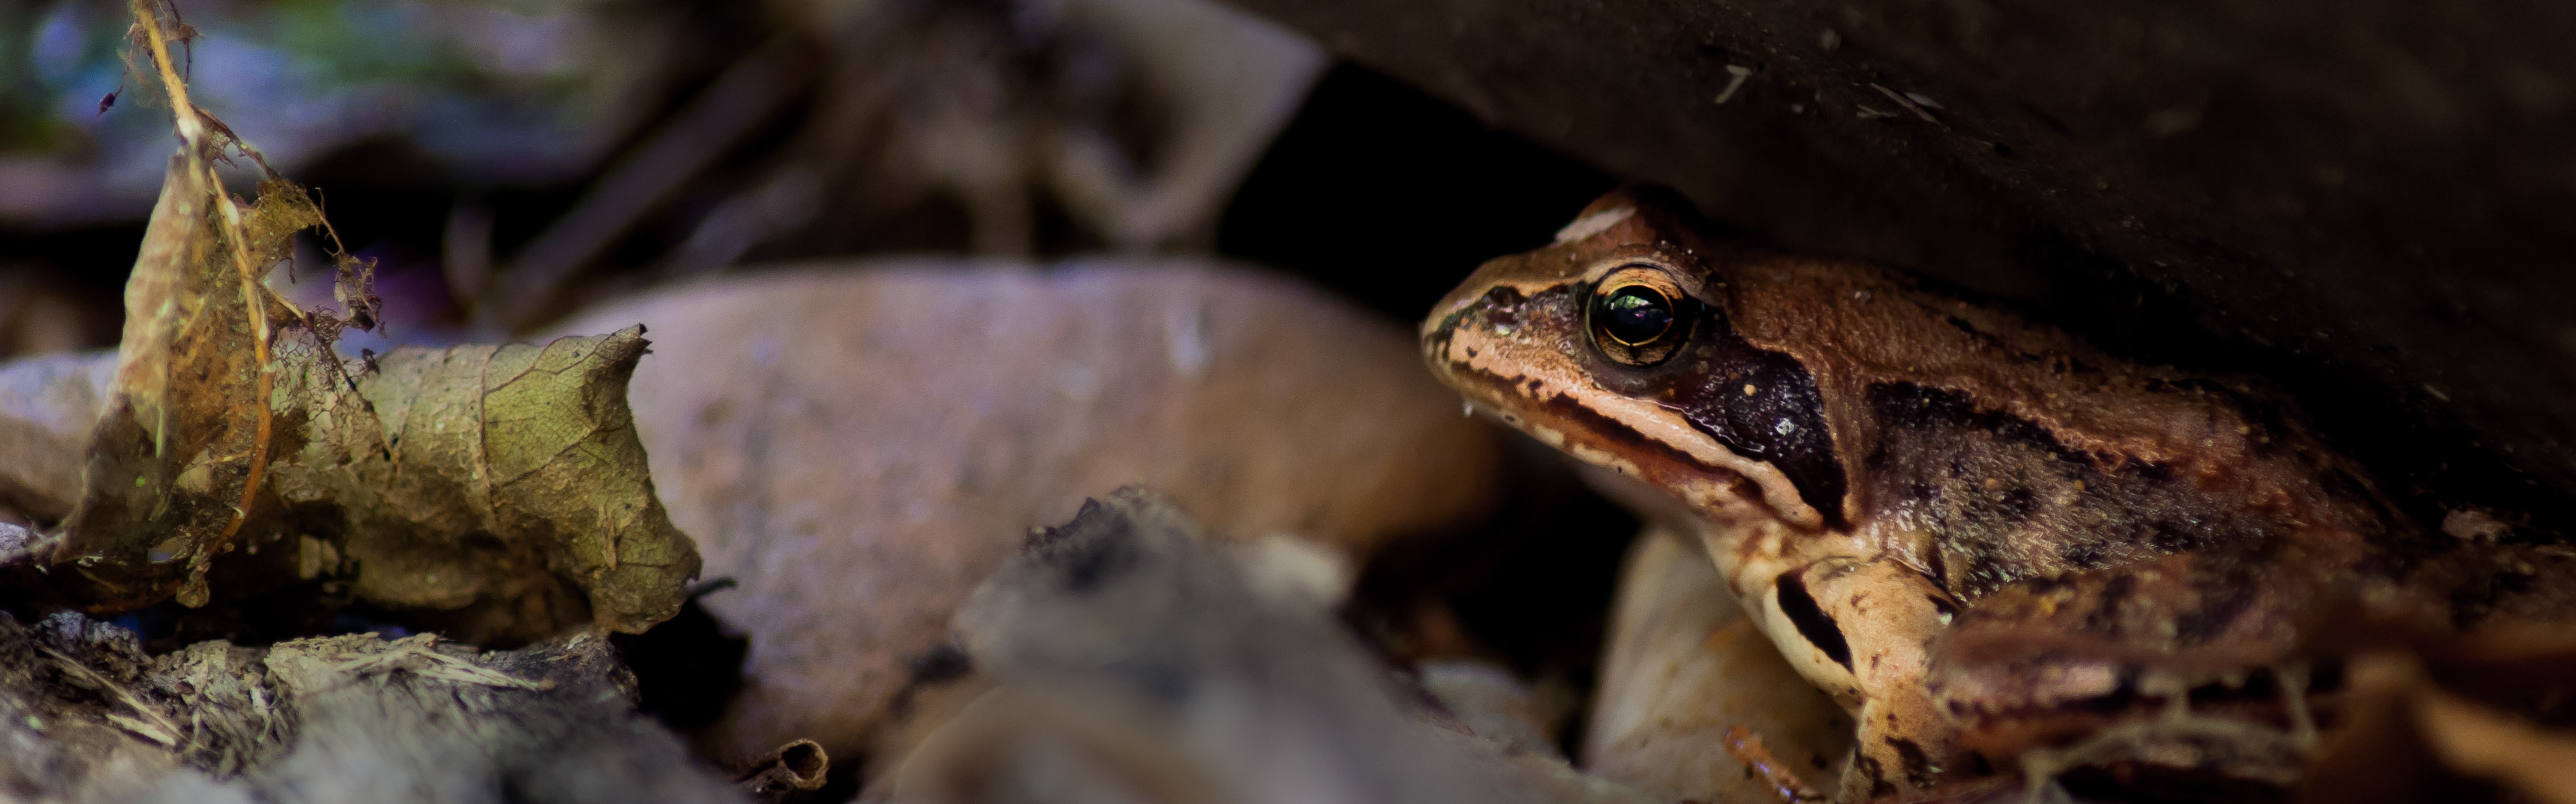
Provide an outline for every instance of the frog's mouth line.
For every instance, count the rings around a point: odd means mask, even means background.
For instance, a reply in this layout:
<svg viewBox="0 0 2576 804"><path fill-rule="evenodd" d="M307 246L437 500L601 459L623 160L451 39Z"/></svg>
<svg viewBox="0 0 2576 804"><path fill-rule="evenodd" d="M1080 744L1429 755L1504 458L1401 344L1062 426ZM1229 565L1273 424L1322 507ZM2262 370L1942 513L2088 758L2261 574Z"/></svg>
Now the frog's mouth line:
<svg viewBox="0 0 2576 804"><path fill-rule="evenodd" d="M1567 438L1577 438L1597 452L1646 458L1634 468L1641 472L1661 471L1731 479L1738 475L1730 469L1706 463L1673 445L1648 436L1631 425L1587 407L1573 397L1558 391L1536 396L1523 393L1520 383L1454 361L1436 360L1432 364L1445 383L1460 390L1474 406L1524 432L1542 428Z"/></svg>

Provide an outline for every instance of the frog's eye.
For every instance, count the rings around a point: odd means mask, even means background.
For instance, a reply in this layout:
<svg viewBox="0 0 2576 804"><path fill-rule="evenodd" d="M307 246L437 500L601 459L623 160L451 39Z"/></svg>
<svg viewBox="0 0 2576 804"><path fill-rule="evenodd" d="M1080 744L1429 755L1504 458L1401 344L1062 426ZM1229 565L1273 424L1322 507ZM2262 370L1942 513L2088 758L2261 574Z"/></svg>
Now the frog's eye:
<svg viewBox="0 0 2576 804"><path fill-rule="evenodd" d="M1679 350L1689 333L1694 303L1662 269L1649 265L1633 265L1616 270L1597 283L1586 313L1593 344L1614 361L1640 367L1661 363Z"/></svg>
<svg viewBox="0 0 2576 804"><path fill-rule="evenodd" d="M1604 296L1601 303L1601 330L1622 345L1648 344L1669 330L1674 319L1671 300L1658 289L1645 285L1629 285L1612 291Z"/></svg>

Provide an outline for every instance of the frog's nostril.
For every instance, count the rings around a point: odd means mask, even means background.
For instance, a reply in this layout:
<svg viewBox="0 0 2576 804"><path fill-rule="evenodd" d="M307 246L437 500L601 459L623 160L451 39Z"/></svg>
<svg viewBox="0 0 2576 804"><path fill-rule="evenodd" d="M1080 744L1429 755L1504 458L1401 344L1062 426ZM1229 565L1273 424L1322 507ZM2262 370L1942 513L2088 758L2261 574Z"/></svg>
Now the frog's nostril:
<svg viewBox="0 0 2576 804"><path fill-rule="evenodd" d="M1780 610L1792 623L1803 637L1848 671L1853 669L1850 648L1837 624L1812 598L1798 572L1793 571L1781 574L1775 586L1775 593Z"/></svg>

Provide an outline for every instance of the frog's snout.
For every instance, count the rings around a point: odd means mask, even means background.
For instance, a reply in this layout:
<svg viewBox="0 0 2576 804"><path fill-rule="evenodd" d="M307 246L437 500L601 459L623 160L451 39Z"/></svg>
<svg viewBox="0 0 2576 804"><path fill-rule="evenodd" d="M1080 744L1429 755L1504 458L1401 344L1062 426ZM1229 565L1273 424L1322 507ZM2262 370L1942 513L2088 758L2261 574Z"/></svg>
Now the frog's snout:
<svg viewBox="0 0 2576 804"><path fill-rule="evenodd" d="M1481 284L1471 281L1447 295L1436 305L1420 326L1420 344L1424 357L1438 376L1452 385L1456 384L1450 375L1451 363L1462 356L1450 354L1459 337L1480 331L1495 308L1491 303L1491 294Z"/></svg>
<svg viewBox="0 0 2576 804"><path fill-rule="evenodd" d="M1418 331L1421 346L1427 356L1436 355L1441 344L1445 344L1450 338L1459 317L1444 300L1443 304L1434 308L1431 314L1419 324Z"/></svg>

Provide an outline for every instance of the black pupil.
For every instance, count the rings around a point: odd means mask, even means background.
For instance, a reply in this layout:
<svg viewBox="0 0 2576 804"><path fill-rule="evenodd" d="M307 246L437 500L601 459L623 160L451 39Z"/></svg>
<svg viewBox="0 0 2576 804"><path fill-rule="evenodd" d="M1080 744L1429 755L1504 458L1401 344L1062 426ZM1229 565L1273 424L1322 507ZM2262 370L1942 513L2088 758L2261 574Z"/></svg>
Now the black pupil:
<svg viewBox="0 0 2576 804"><path fill-rule="evenodd" d="M1670 328L1674 318L1670 302L1664 294L1646 286L1632 285L1615 290L1602 300L1600 325L1605 332L1623 344L1642 344L1657 338Z"/></svg>

